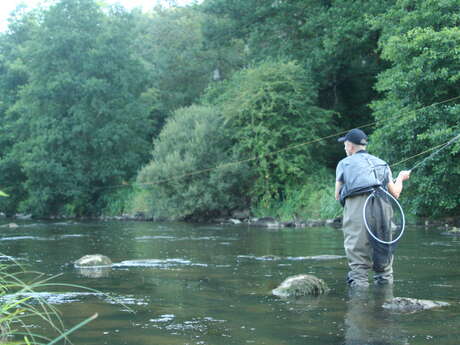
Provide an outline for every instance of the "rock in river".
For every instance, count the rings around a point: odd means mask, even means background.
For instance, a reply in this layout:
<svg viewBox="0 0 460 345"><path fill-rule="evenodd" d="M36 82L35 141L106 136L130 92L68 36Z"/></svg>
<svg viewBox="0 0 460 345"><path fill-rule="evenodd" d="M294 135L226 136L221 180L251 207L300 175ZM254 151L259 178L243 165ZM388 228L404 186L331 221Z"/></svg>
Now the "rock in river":
<svg viewBox="0 0 460 345"><path fill-rule="evenodd" d="M448 231L440 233L443 235L460 236L460 228L454 227L448 230Z"/></svg>
<svg viewBox="0 0 460 345"><path fill-rule="evenodd" d="M75 267L78 268L104 267L111 267L112 265L112 261L106 256L99 254L94 254L92 255L86 255L74 262Z"/></svg>
<svg viewBox="0 0 460 345"><path fill-rule="evenodd" d="M272 290L273 294L280 297L295 297L309 295L313 295L315 296L327 293L329 289L324 281L312 275L304 274L289 277L280 284L276 289Z"/></svg>
<svg viewBox="0 0 460 345"><path fill-rule="evenodd" d="M383 304L383 308L398 312L405 313L412 313L420 311L449 306L449 303L445 302L419 299L412 298L396 297L388 301Z"/></svg>

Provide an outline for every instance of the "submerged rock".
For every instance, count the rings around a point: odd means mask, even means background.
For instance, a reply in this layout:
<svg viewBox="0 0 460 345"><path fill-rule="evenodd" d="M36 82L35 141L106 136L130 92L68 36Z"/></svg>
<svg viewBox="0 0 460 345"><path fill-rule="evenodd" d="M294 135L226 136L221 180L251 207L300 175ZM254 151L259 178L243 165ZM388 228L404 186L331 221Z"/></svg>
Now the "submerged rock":
<svg viewBox="0 0 460 345"><path fill-rule="evenodd" d="M233 211L231 217L237 219L241 220L248 219L250 216L250 211L246 209L247 210L237 210Z"/></svg>
<svg viewBox="0 0 460 345"><path fill-rule="evenodd" d="M275 218L271 217L265 217L261 218L254 218L250 220L251 227L252 226L263 227L274 228L278 228L282 227L281 224Z"/></svg>
<svg viewBox="0 0 460 345"><path fill-rule="evenodd" d="M421 299L398 297L396 297L384 303L382 307L394 311L404 313L412 313L420 311L449 306L450 304L446 302L426 300Z"/></svg>
<svg viewBox="0 0 460 345"><path fill-rule="evenodd" d="M460 236L460 228L454 227L453 227L447 231L442 233L444 235L449 235Z"/></svg>
<svg viewBox="0 0 460 345"><path fill-rule="evenodd" d="M77 272L81 275L88 278L105 278L109 277L111 272L112 268L111 266L93 266L83 267L79 266L81 267L76 267Z"/></svg>
<svg viewBox="0 0 460 345"><path fill-rule="evenodd" d="M327 293L329 289L324 281L312 275L304 274L289 277L280 284L276 289L272 290L273 294L280 297L295 297L309 295L317 296L323 294Z"/></svg>
<svg viewBox="0 0 460 345"><path fill-rule="evenodd" d="M75 267L78 268L104 267L111 267L112 265L112 261L106 256L99 254L94 254L92 255L86 255L74 262Z"/></svg>
<svg viewBox="0 0 460 345"><path fill-rule="evenodd" d="M7 223L9 224L4 224L0 226L2 228L18 228L19 226L18 224L14 223Z"/></svg>
<svg viewBox="0 0 460 345"><path fill-rule="evenodd" d="M274 255L265 255L261 257L256 257L257 261L258 260L275 261L283 259L281 257Z"/></svg>
<svg viewBox="0 0 460 345"><path fill-rule="evenodd" d="M28 220L32 219L32 215L30 214L25 214L19 213L15 215L15 218L22 220Z"/></svg>
<svg viewBox="0 0 460 345"><path fill-rule="evenodd" d="M331 226L334 227L341 227L342 225L342 217L337 217L332 219L328 219L325 221L325 225Z"/></svg>
<svg viewBox="0 0 460 345"><path fill-rule="evenodd" d="M313 227L324 226L326 223L326 221L317 219L310 219L305 222L306 227Z"/></svg>

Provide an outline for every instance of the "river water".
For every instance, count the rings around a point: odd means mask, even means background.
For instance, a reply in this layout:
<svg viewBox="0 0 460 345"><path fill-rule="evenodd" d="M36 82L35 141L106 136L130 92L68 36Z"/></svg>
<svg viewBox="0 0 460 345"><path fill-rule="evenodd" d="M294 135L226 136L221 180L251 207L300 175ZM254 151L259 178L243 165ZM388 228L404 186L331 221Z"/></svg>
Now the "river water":
<svg viewBox="0 0 460 345"><path fill-rule="evenodd" d="M65 325L69 328L95 313L100 316L70 337L75 345L101 345L238 344L295 345L318 344L336 345L460 344L460 308L458 303L460 283L460 237L445 236L437 229L409 228L398 247L395 263L395 286L389 290L372 287L368 293L351 294L344 282L347 270L341 230L332 228L284 229L279 230L238 226L195 225L176 223L126 222L21 223L18 228L0 228L0 253L13 257L29 269L42 272L49 276L60 274L53 282L86 286L102 293L70 287L51 287L39 294L62 312ZM282 299L271 295L271 290L288 277L301 273L309 273L325 280L331 289L328 295L315 298ZM451 303L450 307L410 314L392 312L382 308L382 294L395 296L439 300ZM96 253L104 254L112 259L114 266L110 271L97 272L96 277L77 271L71 263L84 255ZM322 260L321 255L336 255L332 259Z"/></svg>

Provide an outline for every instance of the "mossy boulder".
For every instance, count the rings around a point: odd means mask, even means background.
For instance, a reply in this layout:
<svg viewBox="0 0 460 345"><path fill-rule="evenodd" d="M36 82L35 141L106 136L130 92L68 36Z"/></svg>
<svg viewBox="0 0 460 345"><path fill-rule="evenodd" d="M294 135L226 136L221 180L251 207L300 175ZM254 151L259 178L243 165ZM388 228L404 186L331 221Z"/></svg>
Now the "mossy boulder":
<svg viewBox="0 0 460 345"><path fill-rule="evenodd" d="M111 267L112 265L112 261L106 256L99 254L95 254L91 255L86 255L79 259L74 262L75 267L78 268L105 267Z"/></svg>
<svg viewBox="0 0 460 345"><path fill-rule="evenodd" d="M316 296L321 295L326 293L330 290L327 285L323 280L316 277L312 275L305 274L295 275L296 276L289 277L280 284L276 289L272 290L273 295L281 297L294 297L305 296L309 295Z"/></svg>

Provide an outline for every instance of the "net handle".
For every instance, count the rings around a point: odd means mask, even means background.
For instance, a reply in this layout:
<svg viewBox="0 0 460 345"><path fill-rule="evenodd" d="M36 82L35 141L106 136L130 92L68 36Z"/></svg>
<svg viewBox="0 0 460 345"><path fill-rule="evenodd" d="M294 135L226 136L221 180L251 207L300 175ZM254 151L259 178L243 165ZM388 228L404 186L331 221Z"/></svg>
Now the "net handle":
<svg viewBox="0 0 460 345"><path fill-rule="evenodd" d="M397 238L391 241L384 241L378 238L373 234L368 225L366 218L366 207L369 200L375 193L375 190L368 196L364 204L363 210L363 214L362 214L365 226L367 231L372 238L378 242L382 244L390 245L395 243L400 240L400 239L403 235L405 230L405 215L403 211L402 207L395 197L389 193L384 189L381 187L377 187L380 189L392 199L397 204L402 216L402 229L400 233Z"/></svg>

